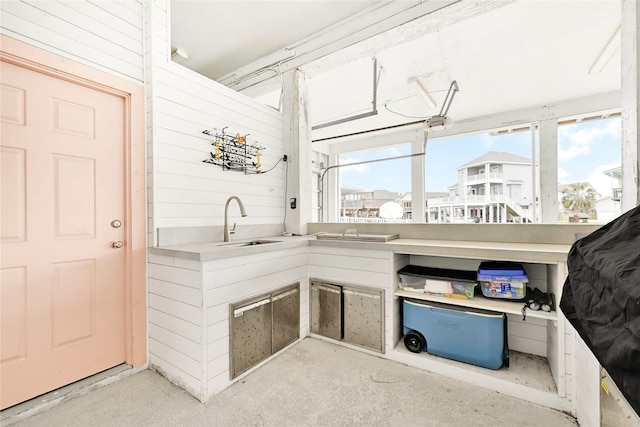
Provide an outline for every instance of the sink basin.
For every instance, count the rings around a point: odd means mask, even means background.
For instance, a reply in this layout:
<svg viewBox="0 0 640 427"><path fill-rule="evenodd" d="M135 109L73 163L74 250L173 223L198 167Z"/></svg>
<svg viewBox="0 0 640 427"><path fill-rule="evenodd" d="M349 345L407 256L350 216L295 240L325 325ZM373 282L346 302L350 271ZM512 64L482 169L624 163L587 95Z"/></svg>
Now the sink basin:
<svg viewBox="0 0 640 427"><path fill-rule="evenodd" d="M268 244L273 243L279 243L282 241L274 240L251 240L253 241L235 242L223 243L216 246L240 247L251 246Z"/></svg>

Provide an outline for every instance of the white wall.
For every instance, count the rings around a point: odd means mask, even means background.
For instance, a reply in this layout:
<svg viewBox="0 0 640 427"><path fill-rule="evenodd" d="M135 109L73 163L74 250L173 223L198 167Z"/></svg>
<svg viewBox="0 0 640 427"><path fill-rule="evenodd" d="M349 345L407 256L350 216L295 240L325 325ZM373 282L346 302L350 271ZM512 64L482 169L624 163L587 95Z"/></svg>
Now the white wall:
<svg viewBox="0 0 640 427"><path fill-rule="evenodd" d="M0 32L5 35L127 79L143 82L143 6L140 0L117 1L31 1L3 0L0 4L1 17L0 24Z"/></svg>
<svg viewBox="0 0 640 427"><path fill-rule="evenodd" d="M150 232L166 227L210 226L222 225L225 200L232 195L238 195L245 205L249 217L240 218L237 206L232 204L229 213L232 222L238 222L238 227L249 224L281 224L284 218L285 165L281 162L272 172L256 175L247 175L238 171L223 171L220 166L203 163L213 149L210 137L202 134L202 130L228 126L227 133L247 135L249 143L258 143L266 148L262 153L262 171L273 167L283 155L283 119L282 114L228 88L170 61L170 18L169 3L162 1L145 3L146 43L147 60L145 72L147 81L148 125L147 130L148 170ZM150 244L154 244L154 235L150 235Z"/></svg>
<svg viewBox="0 0 640 427"><path fill-rule="evenodd" d="M309 334L309 291L307 274L308 266L308 250L306 245L277 251L203 262L150 254L149 264L149 362L152 367L202 401L207 399L242 378L244 374L230 381L230 339L229 308L230 304L255 296L271 292L296 283L300 285L300 339Z"/></svg>

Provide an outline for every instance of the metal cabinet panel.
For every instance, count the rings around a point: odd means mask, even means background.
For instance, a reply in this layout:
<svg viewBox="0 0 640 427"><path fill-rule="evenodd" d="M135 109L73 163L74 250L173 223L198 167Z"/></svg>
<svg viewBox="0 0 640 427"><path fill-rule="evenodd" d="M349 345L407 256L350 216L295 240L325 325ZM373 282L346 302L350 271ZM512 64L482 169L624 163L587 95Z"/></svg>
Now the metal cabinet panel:
<svg viewBox="0 0 640 427"><path fill-rule="evenodd" d="M330 338L337 340L341 340L342 336L342 308L341 287L318 282L311 282L310 308L311 326L311 332Z"/></svg>
<svg viewBox="0 0 640 427"><path fill-rule="evenodd" d="M384 290L370 290L357 288L343 287L344 330L344 341L380 351L382 352L384 347Z"/></svg>
<svg viewBox="0 0 640 427"><path fill-rule="evenodd" d="M299 286L297 283L294 287L272 294L272 353L276 353L299 338L300 328L300 299Z"/></svg>
<svg viewBox="0 0 640 427"><path fill-rule="evenodd" d="M231 364L230 375L233 378L271 355L272 347L272 326L271 317L272 305L270 297L255 300L230 306L231 317L230 326L230 360Z"/></svg>

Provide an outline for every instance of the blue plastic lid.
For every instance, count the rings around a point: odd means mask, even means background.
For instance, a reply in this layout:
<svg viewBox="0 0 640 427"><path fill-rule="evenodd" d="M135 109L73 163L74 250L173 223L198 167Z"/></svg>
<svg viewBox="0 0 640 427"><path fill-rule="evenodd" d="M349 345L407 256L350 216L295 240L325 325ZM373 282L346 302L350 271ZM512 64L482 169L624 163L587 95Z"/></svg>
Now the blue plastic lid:
<svg viewBox="0 0 640 427"><path fill-rule="evenodd" d="M480 264L478 271L478 278L482 276L484 277L488 276L492 277L505 276L512 278L527 279L527 276L521 264L513 262L499 261L485 261Z"/></svg>
<svg viewBox="0 0 640 427"><path fill-rule="evenodd" d="M524 270L517 271L513 270L479 270L478 276L505 276L521 278L528 278Z"/></svg>

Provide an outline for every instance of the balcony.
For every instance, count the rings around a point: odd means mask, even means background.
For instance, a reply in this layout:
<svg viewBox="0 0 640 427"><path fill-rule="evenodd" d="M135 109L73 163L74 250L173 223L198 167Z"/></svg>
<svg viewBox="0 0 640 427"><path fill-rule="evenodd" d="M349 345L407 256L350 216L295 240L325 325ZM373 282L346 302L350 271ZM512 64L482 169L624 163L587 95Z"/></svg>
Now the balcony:
<svg viewBox="0 0 640 427"><path fill-rule="evenodd" d="M482 174L471 175L467 176L467 180L466 181L467 183L474 182L480 182L488 180L493 182L497 181L501 181L503 178L503 174L501 173L490 173L488 174L484 173L480 173Z"/></svg>
<svg viewBox="0 0 640 427"><path fill-rule="evenodd" d="M615 201L621 201L622 193L622 189L620 188L616 188L612 189L612 200Z"/></svg>

